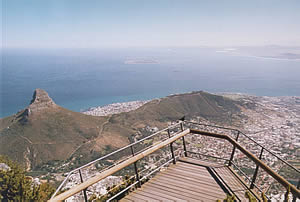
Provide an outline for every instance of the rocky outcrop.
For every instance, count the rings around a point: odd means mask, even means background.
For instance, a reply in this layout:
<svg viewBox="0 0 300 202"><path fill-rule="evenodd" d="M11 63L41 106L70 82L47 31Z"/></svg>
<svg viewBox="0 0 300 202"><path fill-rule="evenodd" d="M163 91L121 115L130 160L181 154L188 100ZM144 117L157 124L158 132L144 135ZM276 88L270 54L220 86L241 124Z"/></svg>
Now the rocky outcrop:
<svg viewBox="0 0 300 202"><path fill-rule="evenodd" d="M36 89L34 92L33 97L30 104L26 109L26 115L28 116L32 113L38 112L43 110L46 109L58 106L54 103L54 102L49 96L47 92L42 89Z"/></svg>
<svg viewBox="0 0 300 202"><path fill-rule="evenodd" d="M46 91L42 89L36 89L34 92L33 97L31 101L29 106L23 110L19 112L18 113L18 114L14 120L16 120L22 124L26 124L29 120L29 117L33 114L39 113L44 111L44 110L56 108L59 105L56 105L52 99L51 99Z"/></svg>

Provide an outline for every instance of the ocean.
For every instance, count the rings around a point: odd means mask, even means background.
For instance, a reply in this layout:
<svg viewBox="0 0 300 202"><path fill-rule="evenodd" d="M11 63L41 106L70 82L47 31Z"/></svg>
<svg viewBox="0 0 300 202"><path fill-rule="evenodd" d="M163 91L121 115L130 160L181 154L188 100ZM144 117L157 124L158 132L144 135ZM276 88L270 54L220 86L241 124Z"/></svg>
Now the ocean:
<svg viewBox="0 0 300 202"><path fill-rule="evenodd" d="M203 48L137 48L103 49L5 49L1 51L2 58L0 70L1 75L0 88L0 117L9 116L26 107L30 102L34 89L39 88L45 89L57 104L74 111L82 111L91 107L107 105L111 103L138 100L147 100L166 96L172 94L203 90L211 93L226 92L236 92L264 96L300 96L300 60L270 59L237 54L233 50L221 51L217 48Z"/></svg>

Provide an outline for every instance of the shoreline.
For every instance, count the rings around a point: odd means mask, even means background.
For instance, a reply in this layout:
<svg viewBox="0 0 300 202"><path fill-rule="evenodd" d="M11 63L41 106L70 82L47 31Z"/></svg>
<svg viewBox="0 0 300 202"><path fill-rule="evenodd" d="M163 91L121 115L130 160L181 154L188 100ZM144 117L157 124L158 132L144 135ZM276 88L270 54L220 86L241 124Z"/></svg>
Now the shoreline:
<svg viewBox="0 0 300 202"><path fill-rule="evenodd" d="M76 110L72 110L72 111L94 116L104 116L126 112L132 111L137 109L147 103L153 100L162 98L173 95L179 95L189 93L187 92L185 93L172 94L159 98L155 98L148 100L138 100L126 102L118 102L105 105L103 105L92 107L86 109L82 109L78 111ZM287 97L295 97L299 99L300 99L300 95L281 95L277 96L263 95L257 95L248 93L238 92L207 92L211 94L232 98L235 97L253 96L254 97L269 97L273 98L276 97L280 98ZM15 115L17 113L3 116L0 116L0 119L3 119L7 117ZM16 112L18 113L19 112L23 110L23 109Z"/></svg>
<svg viewBox="0 0 300 202"><path fill-rule="evenodd" d="M81 112L82 113L87 115L98 116L104 116L126 112L132 111L137 109L147 103L151 101L152 100L148 100L144 101L133 101L116 103L108 104L108 105L92 107L88 109Z"/></svg>
<svg viewBox="0 0 300 202"><path fill-rule="evenodd" d="M149 102L156 99L161 99L162 98L155 98L155 99L147 100L146 101L140 100L125 102L120 102L108 104L109 105L91 107L85 110L80 112L81 113L88 115L97 116L106 116L116 114L120 114L120 113L132 111L137 109ZM264 98L293 98L300 99L300 96L258 96L256 95L237 92L219 92L217 93L212 93L212 94L221 96L229 98L234 100L237 99L249 97L258 97L263 99ZM177 95L177 94L172 94L168 96L174 95ZM182 95L183 94L179 94L178 95Z"/></svg>

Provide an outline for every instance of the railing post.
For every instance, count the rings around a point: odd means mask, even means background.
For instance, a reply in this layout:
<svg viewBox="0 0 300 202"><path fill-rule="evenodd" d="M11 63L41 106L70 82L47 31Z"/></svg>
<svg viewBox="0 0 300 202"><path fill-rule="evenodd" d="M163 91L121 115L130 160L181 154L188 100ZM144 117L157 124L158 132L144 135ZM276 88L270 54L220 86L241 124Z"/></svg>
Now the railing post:
<svg viewBox="0 0 300 202"><path fill-rule="evenodd" d="M184 130L183 122L180 123L181 131L185 131Z"/></svg>
<svg viewBox="0 0 300 202"><path fill-rule="evenodd" d="M186 158L187 156L187 151L185 141L184 135L182 138L184 150L184 154Z"/></svg>
<svg viewBox="0 0 300 202"><path fill-rule="evenodd" d="M250 189L253 189L254 187L255 181L258 173L259 165L257 165L254 173L250 187ZM262 147L259 158L259 160L261 160L264 148Z"/></svg>
<svg viewBox="0 0 300 202"><path fill-rule="evenodd" d="M297 196L293 194L293 198L292 202L296 202ZM299 189L300 187L300 179L298 180L297 189Z"/></svg>
<svg viewBox="0 0 300 202"><path fill-rule="evenodd" d="M173 164L176 164L176 161L173 149L173 143L174 142L170 143L170 148L172 156L173 162ZM169 128L167 129L168 135L168 137L171 138L171 136Z"/></svg>
<svg viewBox="0 0 300 202"><path fill-rule="evenodd" d="M138 187L141 187L141 183L138 172L137 166L137 162L134 162L134 166L137 182L138 180ZM133 148L133 146L130 146L131 150L132 156L135 156Z"/></svg>
<svg viewBox="0 0 300 202"><path fill-rule="evenodd" d="M232 163L234 156L236 148L235 144L233 147L233 148L229 162L228 166L231 166L232 164ZM238 131L236 139L237 142L239 137L240 132Z"/></svg>
<svg viewBox="0 0 300 202"><path fill-rule="evenodd" d="M184 135L182 138L184 150L184 154L186 158L187 156L187 152L185 140ZM181 131L185 131L184 130L183 122L182 121L180 125L181 127Z"/></svg>
<svg viewBox="0 0 300 202"><path fill-rule="evenodd" d="M86 191L88 189L83 189L84 198L85 202L88 202ZM81 183L83 183L83 179L82 174L80 169L79 168L79 172Z"/></svg>

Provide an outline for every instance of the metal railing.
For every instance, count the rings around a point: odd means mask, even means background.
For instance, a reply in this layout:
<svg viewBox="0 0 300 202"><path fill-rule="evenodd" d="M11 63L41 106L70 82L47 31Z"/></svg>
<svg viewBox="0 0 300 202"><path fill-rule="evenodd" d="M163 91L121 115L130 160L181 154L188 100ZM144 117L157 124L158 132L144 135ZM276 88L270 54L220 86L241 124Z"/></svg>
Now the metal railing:
<svg viewBox="0 0 300 202"><path fill-rule="evenodd" d="M237 129L233 128L219 126L206 124L203 124L195 122L187 121L183 121L187 124L193 124L195 125L208 127L222 129L230 131L236 132L237 136L236 134L235 140L238 142L239 142L238 140L240 136L241 135L246 138L250 141L254 143L258 146L264 151L261 152L267 152L271 154L271 155L275 157L289 167L299 173L300 173L300 170L294 167L289 163L282 158L277 155L273 152L266 148L262 145L247 135L241 131ZM232 163L233 156L235 152L234 153L234 149L230 158L231 160ZM231 165L230 163L229 165Z"/></svg>
<svg viewBox="0 0 300 202"><path fill-rule="evenodd" d="M247 180L249 184L245 184L251 193L255 196L253 189L261 193L264 191L259 188L256 182L259 170L265 171L268 175L273 177L276 181L283 185L286 190L290 188L294 197L293 202L300 196L298 188L299 188L299 182L297 188L275 172L267 165L262 160L263 153L267 152L276 158L298 174L299 178L300 171L271 151L267 149L245 134L236 129L197 123L186 121L181 121L165 129L159 131L147 137L141 139L135 142L93 161L70 172L58 188L49 201L61 201L81 191L85 201L87 201L87 189L94 184L119 171L133 165L134 174L127 180L135 180L125 188L116 194L112 195L108 200L108 202L117 198L134 187L140 187L144 180L149 179L154 173L167 166L171 163L175 164L178 157L182 154L189 157L193 155L205 156L211 159L222 160L227 165L233 168ZM211 138L223 139L225 143L229 143L232 147L230 154L227 158L218 156L208 155L204 153L195 152L188 150L192 145L189 139L190 136L194 137L196 135L205 136ZM137 163L143 161L143 159L158 151L159 150L170 153L170 158L166 160L158 166L149 170L145 175L141 176L143 170L139 171ZM123 155L120 161L116 161L111 165L101 169L97 174L84 181L82 174L82 170L90 168L90 167L111 157L116 154L125 153L126 149L129 155ZM237 164L234 157L237 150L241 152L256 165L253 176L249 177ZM242 136L253 142L261 148L259 157L257 157L242 147L239 141ZM68 180L72 180L71 176L75 174L80 176L80 183L61 194L56 195L61 191ZM212 128L226 130L225 134L214 133L205 131L202 127ZM138 145L144 142L157 138L158 141L149 146L142 148ZM234 132L234 136L226 135L228 131ZM135 150L135 146L139 148L139 150ZM169 149L165 148L167 146L171 147ZM181 143L177 143L180 139Z"/></svg>
<svg viewBox="0 0 300 202"><path fill-rule="evenodd" d="M285 167L291 170L289 172L294 172L297 177L298 181L297 188L289 183L283 182L278 174L271 173L278 179L273 179L273 181L277 182L283 185L285 189L288 189L288 186L290 186L294 193L293 195L295 196L293 200L294 201L297 199L295 198L299 192L299 188L300 184L300 171L282 158L259 143L241 131L237 129L232 128L213 125L198 123L197 122L185 121L185 124L190 128L200 129L203 133L203 131L211 132L212 128L217 130L214 130L219 133L223 132L227 137L223 138L229 140L233 145L230 157L228 158L222 158L214 156L209 156L217 159L222 159L228 166L232 166L239 174L243 176L248 183L249 190L257 189L255 191L265 195L267 199L271 199L267 196L266 191L261 189L257 183L257 179L260 168L265 167L254 161L255 163L255 168L252 176L247 175L242 169L246 166L237 166L237 159L236 162L234 157L236 153L236 146L235 142L243 146L243 142L241 139L243 138L249 141L254 143L256 147L255 147L259 152L256 158L263 163L263 155L265 154L277 159L282 165L281 167ZM268 173L269 176L271 174L267 172L272 168L267 166L266 170L262 170ZM227 135L230 131L232 135ZM194 131L191 129L191 134ZM206 155L201 154L204 156ZM249 158L249 156L246 157ZM194 152L189 152L192 153Z"/></svg>

